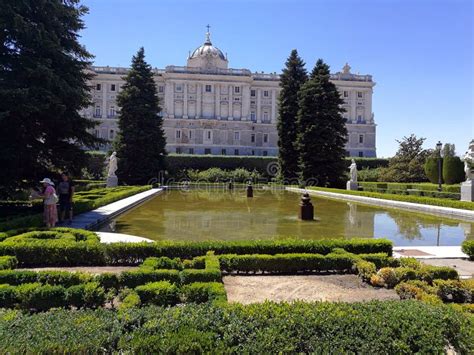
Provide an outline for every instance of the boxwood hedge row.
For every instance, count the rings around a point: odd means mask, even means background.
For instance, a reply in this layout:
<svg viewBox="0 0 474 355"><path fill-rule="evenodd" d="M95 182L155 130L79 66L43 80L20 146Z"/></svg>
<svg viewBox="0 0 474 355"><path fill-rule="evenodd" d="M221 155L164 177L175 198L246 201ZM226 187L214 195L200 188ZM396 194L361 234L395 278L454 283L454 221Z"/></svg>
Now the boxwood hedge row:
<svg viewBox="0 0 474 355"><path fill-rule="evenodd" d="M462 251L469 256L471 260L474 260L474 240L465 240L462 244Z"/></svg>
<svg viewBox="0 0 474 355"><path fill-rule="evenodd" d="M461 354L472 353L474 349L473 322L467 316L447 306L430 305L414 301L373 301L364 303L269 303L250 305L236 305L218 306L210 304L191 305L167 308L152 306L118 312L104 309L71 311L59 310L35 314L28 314L15 311L0 310L0 348L6 353L225 353L364 353L368 354L417 353L444 353L448 347Z"/></svg>

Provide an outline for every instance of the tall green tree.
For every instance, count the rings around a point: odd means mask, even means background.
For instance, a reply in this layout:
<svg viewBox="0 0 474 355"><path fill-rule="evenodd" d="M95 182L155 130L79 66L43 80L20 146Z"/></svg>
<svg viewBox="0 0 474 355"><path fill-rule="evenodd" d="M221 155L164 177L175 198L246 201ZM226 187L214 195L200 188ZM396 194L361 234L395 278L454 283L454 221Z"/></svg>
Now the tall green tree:
<svg viewBox="0 0 474 355"><path fill-rule="evenodd" d="M426 138L418 138L413 134L408 137L403 137L402 141L396 140L399 144L399 148L395 156L390 159L388 167L384 171L381 177L381 181L406 182L421 182L427 179L424 168L427 158L433 153L424 149L423 144ZM430 169L437 173L437 168L433 167Z"/></svg>
<svg viewBox="0 0 474 355"><path fill-rule="evenodd" d="M280 170L280 178L287 180L298 178L298 156L296 144L297 133L298 93L301 87L307 79L307 74L304 61L300 58L296 49L293 49L285 64L285 66L280 77L280 85L281 89L279 99L279 116L277 124L279 154L278 159Z"/></svg>
<svg viewBox="0 0 474 355"><path fill-rule="evenodd" d="M145 60L145 54L142 46L132 60L132 66L125 78L125 82L117 99L118 106L120 107L119 126L120 131L114 144L118 159L118 168L117 175L119 179L127 184L145 184L151 179L157 177L160 170L164 169L166 151L165 150L166 141L162 125L161 110L151 67Z"/></svg>
<svg viewBox="0 0 474 355"><path fill-rule="evenodd" d="M79 4L79 0L2 0L0 7L0 165L2 169L0 176L0 194L6 195L21 185L41 177L47 172L63 169L79 172L86 160L86 156L83 147L93 147L98 140L87 130L95 126L95 122L81 116L78 111L90 105L88 80L92 77L86 72L92 57L78 41L79 33L85 27L81 17L88 12L87 8Z"/></svg>
<svg viewBox="0 0 474 355"><path fill-rule="evenodd" d="M345 160L345 144L347 140L347 132L345 120L341 114L345 111L342 107L343 102L336 87L330 80L329 66L319 59L310 76L309 80L303 84L298 94L298 101L299 105L297 125L298 131L296 143L299 154L300 179L303 184L310 179L317 179L320 186L338 186L343 182L347 167Z"/></svg>

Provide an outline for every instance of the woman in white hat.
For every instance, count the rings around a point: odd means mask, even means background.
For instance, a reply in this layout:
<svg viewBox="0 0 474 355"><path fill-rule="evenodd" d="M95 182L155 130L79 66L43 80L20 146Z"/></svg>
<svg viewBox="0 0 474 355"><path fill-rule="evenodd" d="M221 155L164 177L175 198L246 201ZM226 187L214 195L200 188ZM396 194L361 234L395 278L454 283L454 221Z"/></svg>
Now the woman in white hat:
<svg viewBox="0 0 474 355"><path fill-rule="evenodd" d="M38 196L44 200L44 221L47 227L50 228L55 227L58 219L57 205L58 199L54 186L54 183L49 178L45 178L39 183L42 183L44 188L43 193Z"/></svg>

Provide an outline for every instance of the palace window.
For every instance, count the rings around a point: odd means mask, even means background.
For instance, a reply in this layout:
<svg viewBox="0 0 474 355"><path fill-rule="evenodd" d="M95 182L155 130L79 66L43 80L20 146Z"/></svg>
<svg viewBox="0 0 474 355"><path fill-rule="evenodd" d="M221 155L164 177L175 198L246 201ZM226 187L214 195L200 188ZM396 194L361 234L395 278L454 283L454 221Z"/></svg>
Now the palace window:
<svg viewBox="0 0 474 355"><path fill-rule="evenodd" d="M263 152L263 156L267 156L268 154L268 153L265 149Z"/></svg>
<svg viewBox="0 0 474 355"><path fill-rule="evenodd" d="M115 111L115 106L111 106L109 109L109 117L115 117L116 112Z"/></svg>
<svg viewBox="0 0 474 355"><path fill-rule="evenodd" d="M238 156L239 154L239 149L235 149L234 151L234 155Z"/></svg>
<svg viewBox="0 0 474 355"><path fill-rule="evenodd" d="M116 85L115 84L111 84L111 91L116 91Z"/></svg>
<svg viewBox="0 0 474 355"><path fill-rule="evenodd" d="M176 147L176 152L177 154L181 154L182 152L181 147Z"/></svg>
<svg viewBox="0 0 474 355"><path fill-rule="evenodd" d="M96 89L97 91L101 91L101 84L96 84Z"/></svg>
<svg viewBox="0 0 474 355"><path fill-rule="evenodd" d="M251 111L250 115L251 121L256 121L256 115L255 111Z"/></svg>
<svg viewBox="0 0 474 355"><path fill-rule="evenodd" d="M176 91L178 92L182 92L183 89L182 84L177 84L176 87Z"/></svg>
<svg viewBox="0 0 474 355"><path fill-rule="evenodd" d="M255 150L252 150L251 154L252 153L251 155L254 156L255 154Z"/></svg>
<svg viewBox="0 0 474 355"><path fill-rule="evenodd" d="M210 92L208 93L212 92L212 86L210 85L205 85L205 92Z"/></svg>
<svg viewBox="0 0 474 355"><path fill-rule="evenodd" d="M96 129L95 131L94 129L94 134L96 138L100 138L100 131Z"/></svg>
<svg viewBox="0 0 474 355"><path fill-rule="evenodd" d="M191 138L192 140L192 131L190 130L188 134L190 140Z"/></svg>
<svg viewBox="0 0 474 355"><path fill-rule="evenodd" d="M264 112L263 115L263 120L264 122L268 122L269 120L269 116L268 112Z"/></svg>
<svg viewBox="0 0 474 355"><path fill-rule="evenodd" d="M164 86L158 86L158 91L159 93L163 93L164 91Z"/></svg>
<svg viewBox="0 0 474 355"><path fill-rule="evenodd" d="M236 131L235 133L234 131L234 139L235 141L239 141L240 139L240 132Z"/></svg>
<svg viewBox="0 0 474 355"><path fill-rule="evenodd" d="M358 98L363 98L363 93L359 91L357 93Z"/></svg>
<svg viewBox="0 0 474 355"><path fill-rule="evenodd" d="M222 155L226 155L226 149L222 149L221 152Z"/></svg>
<svg viewBox="0 0 474 355"><path fill-rule="evenodd" d="M95 111L95 115L96 117L100 117L101 115L101 108L100 106L96 106Z"/></svg>
<svg viewBox="0 0 474 355"><path fill-rule="evenodd" d="M240 87L239 86L235 86L234 88L234 92L236 93L240 93Z"/></svg>
<svg viewBox="0 0 474 355"><path fill-rule="evenodd" d="M345 98L349 97L349 95L348 91L343 91L343 97Z"/></svg>
<svg viewBox="0 0 474 355"><path fill-rule="evenodd" d="M265 97L269 97L269 91L265 90L264 92L263 90L263 96Z"/></svg>
<svg viewBox="0 0 474 355"><path fill-rule="evenodd" d="M176 130L176 139L180 139L181 137L181 130Z"/></svg>
<svg viewBox="0 0 474 355"><path fill-rule="evenodd" d="M361 150L359 153L358 151L358 156L361 157L365 156L364 155L364 154Z"/></svg>
<svg viewBox="0 0 474 355"><path fill-rule="evenodd" d="M263 137L263 141L264 143L268 143L268 134L264 134Z"/></svg>
<svg viewBox="0 0 474 355"><path fill-rule="evenodd" d="M205 134L207 135L205 136L207 140L212 140L212 131L210 130L206 130Z"/></svg>
<svg viewBox="0 0 474 355"><path fill-rule="evenodd" d="M205 148L204 154L208 155L211 154L211 149L209 148Z"/></svg>
<svg viewBox="0 0 474 355"><path fill-rule="evenodd" d="M194 148L189 148L189 154L194 154Z"/></svg>
<svg viewBox="0 0 474 355"><path fill-rule="evenodd" d="M115 133L114 130L110 130L109 133L109 139L111 140L115 139L114 138Z"/></svg>
<svg viewBox="0 0 474 355"><path fill-rule="evenodd" d="M251 90L251 96L254 97L256 96L256 90Z"/></svg>
<svg viewBox="0 0 474 355"><path fill-rule="evenodd" d="M362 135L359 135L359 143L364 143L364 135L360 134Z"/></svg>
<svg viewBox="0 0 474 355"><path fill-rule="evenodd" d="M251 143L255 143L255 134L251 134Z"/></svg>

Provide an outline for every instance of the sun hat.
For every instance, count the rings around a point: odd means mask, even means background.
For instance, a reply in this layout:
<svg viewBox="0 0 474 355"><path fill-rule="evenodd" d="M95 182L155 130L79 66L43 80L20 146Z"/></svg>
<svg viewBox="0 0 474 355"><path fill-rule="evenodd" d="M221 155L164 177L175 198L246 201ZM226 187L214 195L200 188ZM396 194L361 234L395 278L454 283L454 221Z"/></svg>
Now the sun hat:
<svg viewBox="0 0 474 355"><path fill-rule="evenodd" d="M50 180L52 179L46 178L45 178L41 181L39 182L42 183L46 183L52 186L54 186L54 183Z"/></svg>

